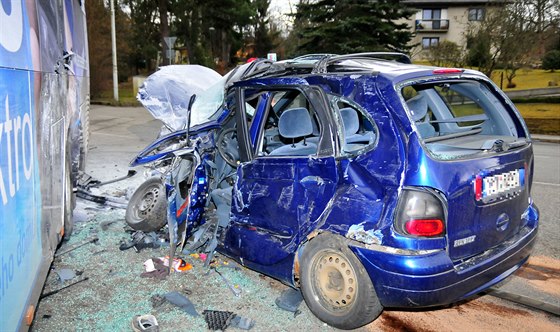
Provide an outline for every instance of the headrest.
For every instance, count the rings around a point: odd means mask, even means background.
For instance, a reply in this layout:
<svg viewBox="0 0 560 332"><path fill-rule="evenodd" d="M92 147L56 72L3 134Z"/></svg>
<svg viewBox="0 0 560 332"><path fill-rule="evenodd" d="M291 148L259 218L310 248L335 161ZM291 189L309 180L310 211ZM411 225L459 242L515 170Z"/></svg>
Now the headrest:
<svg viewBox="0 0 560 332"><path fill-rule="evenodd" d="M421 95L416 95L416 96L412 98L407 101L407 105L411 113L412 117L415 122L423 119L426 115L428 111L428 105L427 101L425 97Z"/></svg>
<svg viewBox="0 0 560 332"><path fill-rule="evenodd" d="M286 138L294 138L306 136L312 134L313 130L311 117L308 110L305 108L291 108L293 109L288 109L283 112L280 117L278 126L280 135Z"/></svg>

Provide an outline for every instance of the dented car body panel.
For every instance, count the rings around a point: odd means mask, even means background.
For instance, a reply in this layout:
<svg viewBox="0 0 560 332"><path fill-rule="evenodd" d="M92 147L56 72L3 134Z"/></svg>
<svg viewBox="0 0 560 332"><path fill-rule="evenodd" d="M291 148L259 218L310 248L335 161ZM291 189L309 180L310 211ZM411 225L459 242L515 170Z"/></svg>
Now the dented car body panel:
<svg viewBox="0 0 560 332"><path fill-rule="evenodd" d="M193 236L204 238L201 227L214 232L207 244L244 265L297 288L300 274L299 260L307 245L320 233L329 233L343 240L366 270L382 305L393 307L431 306L451 303L476 294L509 276L528 259L538 228L538 211L530 196L534 162L532 147L527 128L511 101L484 76L474 71L437 69L360 56L327 63L326 72L296 61L245 65L229 77L224 89L224 103L208 120L160 139L141 153L132 165L173 159L167 182L169 186L169 225L185 232L179 242L183 245ZM174 145L179 138L188 141L188 145ZM179 165L191 169L181 173ZM197 154L196 164L189 154ZM180 154L185 148L193 151Z"/></svg>

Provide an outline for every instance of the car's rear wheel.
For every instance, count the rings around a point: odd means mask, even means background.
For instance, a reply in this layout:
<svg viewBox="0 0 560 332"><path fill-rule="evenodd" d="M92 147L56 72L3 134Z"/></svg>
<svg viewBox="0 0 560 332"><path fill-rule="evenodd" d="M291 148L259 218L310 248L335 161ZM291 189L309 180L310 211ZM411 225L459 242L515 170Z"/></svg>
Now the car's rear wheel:
<svg viewBox="0 0 560 332"><path fill-rule="evenodd" d="M132 196L127 207L125 218L128 225L133 229L145 232L155 231L161 229L167 222L167 203L165 187L161 179L157 178L150 178L138 187Z"/></svg>
<svg viewBox="0 0 560 332"><path fill-rule="evenodd" d="M301 287L304 298L311 311L321 320L332 326L343 329L354 329L369 323L379 316L383 308L378 299L371 280L361 263L341 239L331 234L321 234L309 242L304 249L301 261Z"/></svg>

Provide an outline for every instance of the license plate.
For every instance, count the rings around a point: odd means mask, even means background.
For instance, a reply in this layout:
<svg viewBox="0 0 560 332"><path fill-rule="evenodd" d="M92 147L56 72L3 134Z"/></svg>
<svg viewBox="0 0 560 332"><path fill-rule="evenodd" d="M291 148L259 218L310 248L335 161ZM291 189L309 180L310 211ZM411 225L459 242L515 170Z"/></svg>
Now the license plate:
<svg viewBox="0 0 560 332"><path fill-rule="evenodd" d="M512 171L499 174L485 176L477 175L475 182L475 195L477 200L486 199L503 196L507 196L509 194L517 194L524 188L525 170L521 168Z"/></svg>

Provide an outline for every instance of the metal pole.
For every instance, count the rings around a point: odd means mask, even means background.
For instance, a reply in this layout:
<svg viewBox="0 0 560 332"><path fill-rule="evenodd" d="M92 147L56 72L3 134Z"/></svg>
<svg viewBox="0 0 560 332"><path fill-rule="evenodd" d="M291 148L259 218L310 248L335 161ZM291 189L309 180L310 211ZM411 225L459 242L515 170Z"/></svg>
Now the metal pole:
<svg viewBox="0 0 560 332"><path fill-rule="evenodd" d="M112 54L113 76L113 86L114 100L117 101L119 100L118 89L118 75L117 60L116 39L115 16L114 4L114 0L110 0L111 12L111 26L112 48Z"/></svg>

